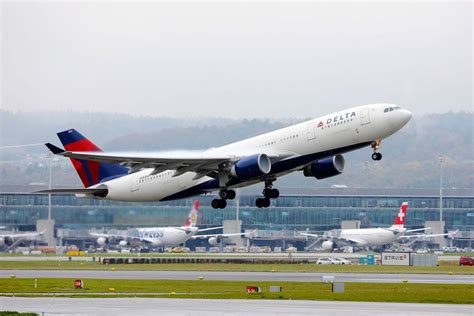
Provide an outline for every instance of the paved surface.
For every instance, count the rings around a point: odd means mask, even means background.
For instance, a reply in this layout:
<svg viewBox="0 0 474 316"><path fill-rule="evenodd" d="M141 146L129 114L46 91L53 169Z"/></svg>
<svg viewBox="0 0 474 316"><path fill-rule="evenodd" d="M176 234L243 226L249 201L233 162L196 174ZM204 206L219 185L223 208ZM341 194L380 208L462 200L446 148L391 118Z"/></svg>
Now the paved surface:
<svg viewBox="0 0 474 316"><path fill-rule="evenodd" d="M110 271L66 270L0 270L0 278L6 278L12 275L21 278L68 278L91 279L157 279L180 280L197 280L201 275L207 280L275 281L318 282L320 282L322 276L335 276L335 281L346 282L364 282L387 283L400 283L406 280L411 283L428 283L451 284L474 284L474 275L423 274L390 274L368 273L308 273L286 272L216 272L182 271Z"/></svg>
<svg viewBox="0 0 474 316"><path fill-rule="evenodd" d="M180 255L182 254L160 254L156 255L142 254L129 255L124 256L119 253L113 257L128 257L133 258L162 257L185 258L237 258L241 257L248 258L288 258L289 254L287 253L221 253L213 254L209 253L201 254L192 253ZM300 253L291 253L292 258L311 259L317 260L315 259L322 257L339 257L349 259L357 259L366 255L366 253L312 253L300 252ZM25 256L0 256L0 262L3 261L67 261L69 260L68 256L42 256L29 255ZM438 260L451 261L458 261L460 256L458 255L453 255L451 256L438 256ZM92 257L88 256L82 257L73 257L72 261L92 261ZM376 254L376 259L380 258L380 254ZM103 257L104 259L111 256Z"/></svg>
<svg viewBox="0 0 474 316"><path fill-rule="evenodd" d="M331 314L331 316L388 315L472 315L474 311L474 305L421 304L399 303L333 302L319 301L232 300L161 299L129 298L88 299L76 298L20 298L0 297L0 306L7 306L9 310L24 312L35 312L41 315L126 315L244 315L315 315Z"/></svg>

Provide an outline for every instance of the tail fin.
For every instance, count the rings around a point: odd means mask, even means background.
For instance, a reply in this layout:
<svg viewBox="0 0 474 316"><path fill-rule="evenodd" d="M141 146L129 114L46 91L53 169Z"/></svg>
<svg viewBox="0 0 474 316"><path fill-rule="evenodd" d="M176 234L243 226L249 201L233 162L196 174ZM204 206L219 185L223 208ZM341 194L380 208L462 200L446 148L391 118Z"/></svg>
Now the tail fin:
<svg viewBox="0 0 474 316"><path fill-rule="evenodd" d="M187 219L186 220L184 227L195 227L197 223L198 218L199 206L199 200L195 200L194 203L193 207L191 209Z"/></svg>
<svg viewBox="0 0 474 316"><path fill-rule="evenodd" d="M94 161L80 160L71 158L71 161L81 180L86 188L99 183L105 181L128 174L128 168L119 165ZM102 151L101 149L73 128L65 131L58 133L57 134L66 151Z"/></svg>
<svg viewBox="0 0 474 316"><path fill-rule="evenodd" d="M407 208L408 203L404 201L400 207L399 211L396 216L394 221L393 226L399 226L403 227L405 223Z"/></svg>

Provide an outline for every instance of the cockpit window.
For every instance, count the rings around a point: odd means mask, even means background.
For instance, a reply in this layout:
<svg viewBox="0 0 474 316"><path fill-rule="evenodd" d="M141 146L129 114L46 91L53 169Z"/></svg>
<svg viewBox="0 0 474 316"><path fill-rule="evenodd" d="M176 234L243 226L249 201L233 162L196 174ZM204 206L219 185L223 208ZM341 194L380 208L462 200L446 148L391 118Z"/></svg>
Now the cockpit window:
<svg viewBox="0 0 474 316"><path fill-rule="evenodd" d="M384 109L384 113L390 112L396 110L400 110L402 109L398 106L394 106L396 107L389 107Z"/></svg>

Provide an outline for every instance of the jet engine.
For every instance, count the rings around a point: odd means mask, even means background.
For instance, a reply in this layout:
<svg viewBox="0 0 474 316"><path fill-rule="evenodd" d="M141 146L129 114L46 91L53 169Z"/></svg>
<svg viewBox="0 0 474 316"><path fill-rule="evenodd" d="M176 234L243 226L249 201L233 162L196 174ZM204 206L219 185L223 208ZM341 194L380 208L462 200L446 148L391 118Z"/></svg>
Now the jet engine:
<svg viewBox="0 0 474 316"><path fill-rule="evenodd" d="M100 246L104 246L107 242L107 238L105 237L98 237L96 242L98 242L96 243Z"/></svg>
<svg viewBox="0 0 474 316"><path fill-rule="evenodd" d="M332 241L324 241L321 246L324 249L322 250L328 251L332 251L335 245L334 244Z"/></svg>
<svg viewBox="0 0 474 316"><path fill-rule="evenodd" d="M220 239L217 237L210 237L208 241L210 245L215 246L216 246L220 243Z"/></svg>
<svg viewBox="0 0 474 316"><path fill-rule="evenodd" d="M0 247L4 246L6 242L5 239L6 238L0 238Z"/></svg>
<svg viewBox="0 0 474 316"><path fill-rule="evenodd" d="M322 159L312 163L304 168L303 172L305 177L314 177L317 179L323 179L338 175L342 173L344 169L345 164L345 160L343 156L338 154L334 156Z"/></svg>
<svg viewBox="0 0 474 316"><path fill-rule="evenodd" d="M230 172L232 176L241 180L247 180L257 178L261 176L265 175L269 173L271 169L271 160L267 155L262 153L263 154L255 154L241 159L235 163Z"/></svg>

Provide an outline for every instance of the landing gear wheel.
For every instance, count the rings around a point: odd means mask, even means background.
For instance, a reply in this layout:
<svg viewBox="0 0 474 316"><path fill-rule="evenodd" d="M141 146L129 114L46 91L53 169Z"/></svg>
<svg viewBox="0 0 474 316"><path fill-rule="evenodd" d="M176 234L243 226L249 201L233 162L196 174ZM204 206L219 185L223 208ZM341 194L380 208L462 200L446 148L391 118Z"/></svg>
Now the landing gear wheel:
<svg viewBox="0 0 474 316"><path fill-rule="evenodd" d="M219 202L219 207L220 209L224 209L227 205L227 201L224 199L220 199Z"/></svg>
<svg viewBox="0 0 474 316"><path fill-rule="evenodd" d="M233 190L227 190L227 199L231 200L235 199L236 195L236 192Z"/></svg>
<svg viewBox="0 0 474 316"><path fill-rule="evenodd" d="M266 198L257 198L255 203L258 208L266 208L270 206L270 199Z"/></svg>
<svg viewBox="0 0 474 316"><path fill-rule="evenodd" d="M211 203L211 206L215 209L224 209L227 205L227 201L224 199L213 199Z"/></svg>
<svg viewBox="0 0 474 316"><path fill-rule="evenodd" d="M382 154L377 152L376 152L371 155L373 156L371 156L374 161L378 161L382 159Z"/></svg>
<svg viewBox="0 0 474 316"><path fill-rule="evenodd" d="M263 192L263 195L268 199L275 199L279 197L279 190L270 188L265 188Z"/></svg>
<svg viewBox="0 0 474 316"><path fill-rule="evenodd" d="M214 209L218 209L219 207L219 203L220 199L213 199L211 203L211 205Z"/></svg>
<svg viewBox="0 0 474 316"><path fill-rule="evenodd" d="M233 200L236 196L236 192L233 190L229 190L223 189L219 191L219 195L221 198L222 199L226 199Z"/></svg>
<svg viewBox="0 0 474 316"><path fill-rule="evenodd" d="M278 189L272 189L272 194L271 198L276 199L278 198L280 194Z"/></svg>

